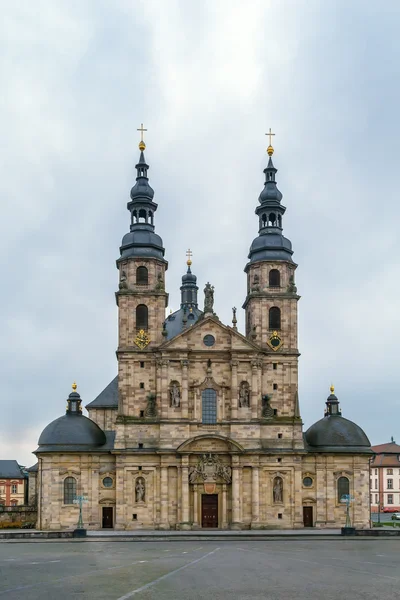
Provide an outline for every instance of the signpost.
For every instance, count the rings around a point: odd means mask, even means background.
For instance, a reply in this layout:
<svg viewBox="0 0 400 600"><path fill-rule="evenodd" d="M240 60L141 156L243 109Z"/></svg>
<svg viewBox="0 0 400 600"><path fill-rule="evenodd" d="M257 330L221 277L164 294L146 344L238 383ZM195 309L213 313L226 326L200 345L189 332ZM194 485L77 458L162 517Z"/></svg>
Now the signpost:
<svg viewBox="0 0 400 600"><path fill-rule="evenodd" d="M82 495L76 495L74 499L73 498L73 503L79 505L79 517L77 527L74 531L73 533L74 537L85 537L86 535L86 530L83 525L82 512L82 507L83 503L87 503L88 502L88 498L86 496Z"/></svg>

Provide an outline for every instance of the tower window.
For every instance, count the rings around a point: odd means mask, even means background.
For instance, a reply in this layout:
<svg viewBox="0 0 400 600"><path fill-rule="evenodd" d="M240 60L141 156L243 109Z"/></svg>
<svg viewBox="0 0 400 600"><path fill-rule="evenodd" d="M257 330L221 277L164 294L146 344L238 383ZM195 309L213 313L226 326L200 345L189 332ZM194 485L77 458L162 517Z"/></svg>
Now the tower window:
<svg viewBox="0 0 400 600"><path fill-rule="evenodd" d="M136 327L138 330L143 329L147 329L148 327L148 309L146 305L142 304L141 304L137 306L136 311Z"/></svg>
<svg viewBox="0 0 400 600"><path fill-rule="evenodd" d="M144 366L144 361L140 361L140 368L144 368L145 364Z"/></svg>
<svg viewBox="0 0 400 600"><path fill-rule="evenodd" d="M277 370L277 363L273 363L273 370Z"/></svg>
<svg viewBox="0 0 400 600"><path fill-rule="evenodd" d="M148 283L148 269L144 266L139 266L136 271L136 284L141 285L147 285Z"/></svg>
<svg viewBox="0 0 400 600"><path fill-rule="evenodd" d="M144 389L144 382L140 382L140 387L139 385L140 389Z"/></svg>
<svg viewBox="0 0 400 600"><path fill-rule="evenodd" d="M215 424L217 421L217 401L216 397L217 395L215 390L208 388L202 392L202 424Z"/></svg>
<svg viewBox="0 0 400 600"><path fill-rule="evenodd" d="M274 383L273 385L273 389L276 390L278 389L278 384Z"/></svg>
<svg viewBox="0 0 400 600"><path fill-rule="evenodd" d="M271 307L269 311L269 328L273 330L276 330L281 329L281 312L279 308L277 307Z"/></svg>
<svg viewBox="0 0 400 600"><path fill-rule="evenodd" d="M269 287L280 287L280 271L277 269L271 269L269 273Z"/></svg>
<svg viewBox="0 0 400 600"><path fill-rule="evenodd" d="M340 477L337 481L338 502L340 502L343 496L349 494L349 479L346 477Z"/></svg>
<svg viewBox="0 0 400 600"><path fill-rule="evenodd" d="M138 217L138 221L139 223L143 223L147 222L147 214L145 209L140 209L139 212Z"/></svg>

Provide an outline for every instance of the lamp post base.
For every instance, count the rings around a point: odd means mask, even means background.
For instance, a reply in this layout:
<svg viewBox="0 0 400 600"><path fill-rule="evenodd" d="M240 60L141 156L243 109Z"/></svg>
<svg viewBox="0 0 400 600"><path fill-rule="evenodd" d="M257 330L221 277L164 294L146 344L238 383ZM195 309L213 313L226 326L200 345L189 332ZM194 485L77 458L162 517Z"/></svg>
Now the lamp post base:
<svg viewBox="0 0 400 600"><path fill-rule="evenodd" d="M78 528L74 530L73 531L73 537L76 538L81 538L86 537L87 533L87 530L83 528Z"/></svg>

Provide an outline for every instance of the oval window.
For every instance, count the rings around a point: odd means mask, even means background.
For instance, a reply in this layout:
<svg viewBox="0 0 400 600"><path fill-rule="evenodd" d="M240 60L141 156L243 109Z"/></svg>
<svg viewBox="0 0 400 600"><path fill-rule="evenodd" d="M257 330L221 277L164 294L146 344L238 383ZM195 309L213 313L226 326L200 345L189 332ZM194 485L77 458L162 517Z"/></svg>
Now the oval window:
<svg viewBox="0 0 400 600"><path fill-rule="evenodd" d="M311 477L305 477L303 480L303 486L306 487L311 487L313 485L313 481Z"/></svg>
<svg viewBox="0 0 400 600"><path fill-rule="evenodd" d="M113 481L111 477L105 477L103 480L103 486L108 488L112 487L113 483Z"/></svg>
<svg viewBox="0 0 400 600"><path fill-rule="evenodd" d="M209 334L203 338L203 342L206 346L210 347L214 345L215 343L215 339L213 335Z"/></svg>

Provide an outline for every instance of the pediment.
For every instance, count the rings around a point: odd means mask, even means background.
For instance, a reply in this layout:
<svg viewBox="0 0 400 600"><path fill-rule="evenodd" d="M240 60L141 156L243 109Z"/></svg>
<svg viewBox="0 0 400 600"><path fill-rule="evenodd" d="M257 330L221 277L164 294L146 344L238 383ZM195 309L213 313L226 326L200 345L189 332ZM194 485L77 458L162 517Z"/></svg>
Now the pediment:
<svg viewBox="0 0 400 600"><path fill-rule="evenodd" d="M207 434L196 436L187 440L180 445L177 449L178 452L201 453L219 453L244 452L244 448L236 441L226 437L218 435L212 435Z"/></svg>
<svg viewBox="0 0 400 600"><path fill-rule="evenodd" d="M260 352L261 350L257 345L251 342L241 334L232 328L222 324L217 318L211 316L203 319L170 340L161 345L160 349L164 350L202 350L206 349L210 352L217 351L227 351L236 350L234 351ZM215 342L212 346L205 346L204 339L206 335L214 336Z"/></svg>

